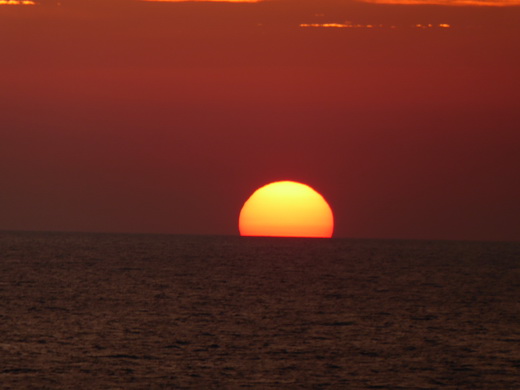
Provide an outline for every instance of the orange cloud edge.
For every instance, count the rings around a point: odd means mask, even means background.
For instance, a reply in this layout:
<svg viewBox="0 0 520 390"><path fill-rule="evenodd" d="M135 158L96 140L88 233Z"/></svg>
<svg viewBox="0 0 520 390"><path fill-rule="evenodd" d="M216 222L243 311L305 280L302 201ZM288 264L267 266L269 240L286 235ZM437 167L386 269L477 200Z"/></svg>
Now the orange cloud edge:
<svg viewBox="0 0 520 390"><path fill-rule="evenodd" d="M33 1L27 0L0 0L0 5L35 5L37 4Z"/></svg>

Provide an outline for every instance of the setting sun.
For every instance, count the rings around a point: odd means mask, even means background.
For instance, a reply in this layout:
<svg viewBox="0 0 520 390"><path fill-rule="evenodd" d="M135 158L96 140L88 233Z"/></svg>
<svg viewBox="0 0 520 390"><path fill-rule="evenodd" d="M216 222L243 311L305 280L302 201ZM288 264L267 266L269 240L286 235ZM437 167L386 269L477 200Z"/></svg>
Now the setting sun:
<svg viewBox="0 0 520 390"><path fill-rule="evenodd" d="M239 231L242 236L268 236L291 237L321 237L328 238L332 236L334 224L332 210L322 195L307 185L291 181L278 181L264 186L255 191L244 204L241 210L239 218Z"/></svg>

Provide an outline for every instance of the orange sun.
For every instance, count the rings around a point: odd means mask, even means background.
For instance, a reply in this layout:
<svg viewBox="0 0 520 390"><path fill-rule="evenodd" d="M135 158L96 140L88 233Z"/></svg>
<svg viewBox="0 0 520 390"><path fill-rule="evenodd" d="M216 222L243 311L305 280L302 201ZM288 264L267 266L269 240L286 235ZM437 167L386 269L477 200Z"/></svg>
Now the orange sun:
<svg viewBox="0 0 520 390"><path fill-rule="evenodd" d="M244 204L241 210L239 218L239 230L241 236L268 236L291 237L322 237L331 238L333 231L333 212L323 196L307 185L291 181L279 181L265 185L254 192Z"/></svg>

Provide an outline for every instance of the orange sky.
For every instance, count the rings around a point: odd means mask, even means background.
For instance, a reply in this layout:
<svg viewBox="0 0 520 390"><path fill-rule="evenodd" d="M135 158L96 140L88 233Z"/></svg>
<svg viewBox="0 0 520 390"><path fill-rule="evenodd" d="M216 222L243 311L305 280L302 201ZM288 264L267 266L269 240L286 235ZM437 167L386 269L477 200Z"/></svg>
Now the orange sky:
<svg viewBox="0 0 520 390"><path fill-rule="evenodd" d="M407 5L438 5L447 6L470 7L503 7L520 6L520 0L359 0L367 3L382 4Z"/></svg>
<svg viewBox="0 0 520 390"><path fill-rule="evenodd" d="M248 4L200 3L155 4L120 0L69 0L58 6L0 6L0 111L0 229L107 231L214 234L238 234L236 218L245 200L259 186L275 180L294 180L307 183L324 195L335 212L335 237L427 238L519 240L519 200L520 57L517 46L520 15L519 7L457 7L375 4L334 0L312 1L273 1ZM304 28L300 26L325 24L378 26L374 28Z"/></svg>

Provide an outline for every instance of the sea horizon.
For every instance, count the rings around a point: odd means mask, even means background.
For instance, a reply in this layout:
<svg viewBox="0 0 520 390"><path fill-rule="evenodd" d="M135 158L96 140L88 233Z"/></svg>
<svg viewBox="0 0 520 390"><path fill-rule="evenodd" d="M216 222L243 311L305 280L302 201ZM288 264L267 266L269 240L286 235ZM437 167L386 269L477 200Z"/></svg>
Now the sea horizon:
<svg viewBox="0 0 520 390"><path fill-rule="evenodd" d="M520 360L518 322L519 243L397 240L325 239L184 235L0 232L0 349L5 357L0 380L6 388L85 388L86 382L90 388L256 388L271 389L286 388L363 389L386 388L504 389L518 387Z"/></svg>
<svg viewBox="0 0 520 390"><path fill-rule="evenodd" d="M319 237L307 237L289 236L285 237L275 236L241 236L238 232L234 234L206 233L179 233L157 232L144 232L116 231L60 230L16 229L0 229L0 234L5 233L26 233L59 234L83 234L102 235L155 236L207 237L254 238L260 239L264 238L271 239L305 239L328 240L338 240L383 241L410 241L455 242L509 243L520 243L520 240L498 239L458 238L434 238L426 237L422 238L392 237L343 237L333 236L329 238Z"/></svg>

